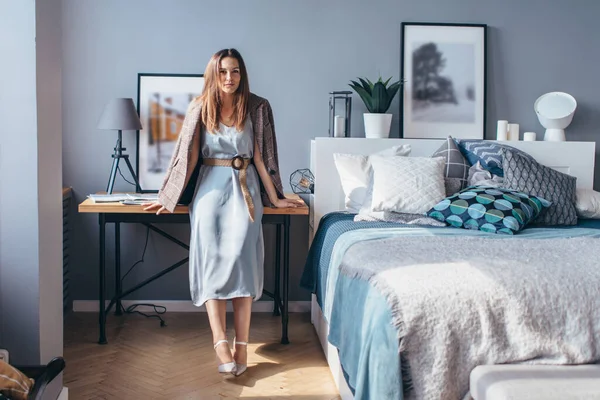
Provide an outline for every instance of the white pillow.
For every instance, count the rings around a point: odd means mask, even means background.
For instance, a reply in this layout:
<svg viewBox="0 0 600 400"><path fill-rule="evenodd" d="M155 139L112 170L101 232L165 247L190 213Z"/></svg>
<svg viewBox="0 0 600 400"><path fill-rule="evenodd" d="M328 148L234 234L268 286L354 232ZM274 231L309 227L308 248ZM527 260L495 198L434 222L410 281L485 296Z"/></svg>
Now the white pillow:
<svg viewBox="0 0 600 400"><path fill-rule="evenodd" d="M334 153L334 160L345 196L345 206L347 211L354 212L358 212L365 201L366 193L371 177L371 168L369 160L370 156L366 155L350 154ZM385 156L408 156L411 151L411 147L408 143L404 145L396 146L386 149L374 154Z"/></svg>
<svg viewBox="0 0 600 400"><path fill-rule="evenodd" d="M444 177L445 159L440 157L433 158L427 157L385 157L374 155L369 159L373 170L373 189L371 210L404 213L421 214L426 212L446 197Z"/></svg>
<svg viewBox="0 0 600 400"><path fill-rule="evenodd" d="M600 192L595 191L591 189L579 189L579 187L576 191L576 209L578 217L585 219L600 219Z"/></svg>

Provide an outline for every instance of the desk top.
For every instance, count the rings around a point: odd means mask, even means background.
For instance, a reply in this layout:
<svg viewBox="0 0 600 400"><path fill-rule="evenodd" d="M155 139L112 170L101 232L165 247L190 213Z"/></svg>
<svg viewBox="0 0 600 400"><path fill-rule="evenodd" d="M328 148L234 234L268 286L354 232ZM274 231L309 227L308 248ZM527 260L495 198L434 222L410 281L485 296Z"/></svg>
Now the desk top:
<svg viewBox="0 0 600 400"><path fill-rule="evenodd" d="M125 205L118 202L98 203L94 203L91 199L88 198L78 205L78 210L81 213L121 213L144 214L149 214L156 213L156 211L144 211L142 205ZM309 209L305 202L303 206L294 208L278 208L264 207L264 215L309 215ZM178 205L172 214L189 214L188 206ZM285 194L286 197L292 199L301 200L299 196L295 194Z"/></svg>

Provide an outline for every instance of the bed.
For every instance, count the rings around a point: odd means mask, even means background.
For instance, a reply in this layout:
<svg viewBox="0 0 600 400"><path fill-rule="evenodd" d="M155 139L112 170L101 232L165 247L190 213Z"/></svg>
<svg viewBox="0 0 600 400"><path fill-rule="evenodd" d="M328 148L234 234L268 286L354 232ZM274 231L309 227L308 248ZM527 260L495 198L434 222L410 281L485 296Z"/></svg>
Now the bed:
<svg viewBox="0 0 600 400"><path fill-rule="evenodd" d="M594 346L600 342L600 326L594 314L596 291L593 282L600 281L588 252L600 251L600 219L578 219L575 225L557 226L531 225L513 235L492 234L483 230L460 229L444 224L403 223L384 221L356 220L356 212L347 210L347 201L334 160L335 153L371 155L394 146L410 146L410 157L431 157L445 140L336 138L317 138L311 142L311 169L316 177L314 195L310 198L311 214L310 248L301 284L312 292L311 318L342 399L468 398L468 375L474 365L494 363L591 363L600 359ZM577 189L592 189L594 177L595 142L506 142L510 146L531 156L538 163L576 178ZM532 321L519 320L523 315L549 315ZM537 336L549 332L564 334L560 339ZM554 307L568 310L568 315L546 312ZM578 339L585 343L578 352L570 348ZM534 281L541 287L533 290L525 285ZM570 326L580 322L587 323L587 329ZM568 292L568 296L550 296L561 290ZM563 265L573 263L573 268L567 271ZM537 343L547 343L541 351ZM552 301L537 296L552 297Z"/></svg>

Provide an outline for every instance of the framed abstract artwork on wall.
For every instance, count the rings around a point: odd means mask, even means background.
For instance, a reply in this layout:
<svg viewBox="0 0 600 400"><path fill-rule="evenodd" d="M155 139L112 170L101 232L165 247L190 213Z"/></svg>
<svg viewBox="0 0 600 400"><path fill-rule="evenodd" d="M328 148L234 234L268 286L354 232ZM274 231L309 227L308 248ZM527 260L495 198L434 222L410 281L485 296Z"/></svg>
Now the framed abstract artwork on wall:
<svg viewBox="0 0 600 400"><path fill-rule="evenodd" d="M174 149L188 106L193 99L201 94L204 84L204 78L202 74L178 74L138 73L137 109L142 123L142 129L137 132L136 149L136 171L139 181L139 187L135 189L140 193L155 193L159 190L171 159Z"/></svg>
<svg viewBox="0 0 600 400"><path fill-rule="evenodd" d="M402 26L401 55L401 75L405 82L400 95L401 137L408 138L444 138L450 135L455 138L466 139L483 139L486 119L486 50L487 26L483 24L425 23L404 22Z"/></svg>

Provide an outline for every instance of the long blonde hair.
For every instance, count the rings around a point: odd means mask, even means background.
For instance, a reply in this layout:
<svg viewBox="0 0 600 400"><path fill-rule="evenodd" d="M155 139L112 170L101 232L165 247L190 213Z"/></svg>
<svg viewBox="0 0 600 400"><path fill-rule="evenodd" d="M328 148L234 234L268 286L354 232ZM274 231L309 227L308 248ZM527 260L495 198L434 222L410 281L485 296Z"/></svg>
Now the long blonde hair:
<svg viewBox="0 0 600 400"><path fill-rule="evenodd" d="M219 71L221 60L226 57L232 57L238 60L240 71L240 83L234 95L234 124L239 132L243 130L247 114L247 106L250 93L247 71L241 54L234 48L220 50L212 56L205 69L203 90L200 96L201 106L201 115L203 123L206 127L208 132L218 132L220 119L219 118L222 103L221 98L221 92L219 86Z"/></svg>

